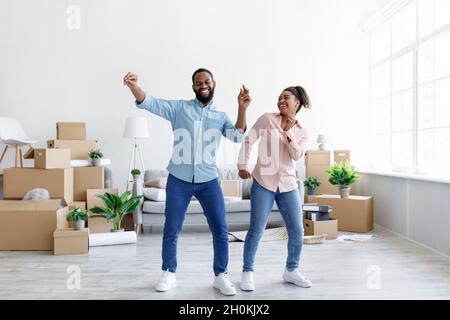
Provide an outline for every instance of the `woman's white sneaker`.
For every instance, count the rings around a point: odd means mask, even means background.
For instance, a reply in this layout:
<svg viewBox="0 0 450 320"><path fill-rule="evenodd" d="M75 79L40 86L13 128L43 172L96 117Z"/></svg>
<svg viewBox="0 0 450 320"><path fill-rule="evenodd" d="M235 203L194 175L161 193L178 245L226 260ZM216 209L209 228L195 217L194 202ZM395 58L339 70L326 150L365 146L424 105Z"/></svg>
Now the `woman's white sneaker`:
<svg viewBox="0 0 450 320"><path fill-rule="evenodd" d="M220 273L219 275L215 277L213 286L217 289L224 295L228 296L235 295L236 291L235 287L228 277L228 274L224 273Z"/></svg>
<svg viewBox="0 0 450 320"><path fill-rule="evenodd" d="M163 271L163 272L160 279L156 285L155 287L156 291L160 292L164 292L169 290L173 288L176 284L176 280L175 273L173 273L169 271Z"/></svg>
<svg viewBox="0 0 450 320"><path fill-rule="evenodd" d="M253 276L253 272L251 271L247 272L242 272L241 277L241 281L240 286L241 290L246 291L253 291L255 290Z"/></svg>
<svg viewBox="0 0 450 320"><path fill-rule="evenodd" d="M294 284L297 286L304 288L308 288L312 286L312 282L306 277L303 275L296 269L292 271L288 271L286 268L283 274L283 280L286 282Z"/></svg>

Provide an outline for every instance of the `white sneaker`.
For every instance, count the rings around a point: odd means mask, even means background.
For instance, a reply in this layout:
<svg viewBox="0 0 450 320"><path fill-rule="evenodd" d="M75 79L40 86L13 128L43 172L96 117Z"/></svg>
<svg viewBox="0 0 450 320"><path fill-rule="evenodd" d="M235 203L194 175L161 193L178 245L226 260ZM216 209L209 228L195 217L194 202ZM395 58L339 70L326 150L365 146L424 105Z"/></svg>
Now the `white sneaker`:
<svg viewBox="0 0 450 320"><path fill-rule="evenodd" d="M241 281L240 286L241 290L246 291L254 291L255 289L254 287L253 272L251 271L247 272L242 272L241 277Z"/></svg>
<svg viewBox="0 0 450 320"><path fill-rule="evenodd" d="M296 269L292 271L288 271L286 268L283 274L283 280L286 282L294 284L299 287L308 288L312 286L312 282L306 277L303 275Z"/></svg>
<svg viewBox="0 0 450 320"><path fill-rule="evenodd" d="M235 295L236 291L235 287L228 277L228 274L224 273L220 273L219 275L215 277L213 286L220 291L223 295L230 296Z"/></svg>
<svg viewBox="0 0 450 320"><path fill-rule="evenodd" d="M175 275L176 274L169 271L163 271L162 275L155 287L156 291L160 292L164 292L169 290L173 288L174 287L176 283L176 279Z"/></svg>

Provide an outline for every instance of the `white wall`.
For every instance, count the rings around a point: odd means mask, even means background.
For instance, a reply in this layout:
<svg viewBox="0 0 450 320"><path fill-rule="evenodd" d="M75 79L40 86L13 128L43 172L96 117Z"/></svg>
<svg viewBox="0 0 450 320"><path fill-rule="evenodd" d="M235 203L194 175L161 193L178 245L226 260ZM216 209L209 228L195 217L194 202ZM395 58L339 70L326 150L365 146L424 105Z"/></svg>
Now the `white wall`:
<svg viewBox="0 0 450 320"><path fill-rule="evenodd" d="M450 184L446 183L429 182L410 179L382 176L371 174L362 174L362 178L357 184L357 193L363 195L369 195L374 197L374 213L375 223L384 227L408 239L424 245L450 257L450 215L450 210L448 207L450 195Z"/></svg>
<svg viewBox="0 0 450 320"><path fill-rule="evenodd" d="M204 66L212 70L218 82L215 102L233 118L237 115L236 95L242 82L249 86L254 100L248 115L250 126L263 112L276 111L276 99L285 86L301 84L309 91L313 104L313 110L299 114L299 120L311 133L310 148L316 148L315 138L318 133L328 134L330 149L351 148L354 165L366 161L368 82L368 42L360 27L370 14L389 0L246 0L209 1L205 0L126 1L98 0L44 1L0 0L0 116L16 117L32 138L40 140L39 146L44 146L46 140L55 137L55 121L83 121L87 123L88 137L99 141L99 146L113 162L115 184L123 190L127 174L131 142L122 138L126 116L145 115L149 120L152 138L142 143L147 168L165 167L170 157L172 144L169 124L163 120L135 108L130 93L122 84L122 77L128 71L139 73L141 84L157 96L167 98L192 98L190 76L196 68ZM66 9L71 3L81 7L81 29L68 30ZM227 142L222 144L220 163L232 166L237 148ZM11 152L7 159L14 159Z"/></svg>

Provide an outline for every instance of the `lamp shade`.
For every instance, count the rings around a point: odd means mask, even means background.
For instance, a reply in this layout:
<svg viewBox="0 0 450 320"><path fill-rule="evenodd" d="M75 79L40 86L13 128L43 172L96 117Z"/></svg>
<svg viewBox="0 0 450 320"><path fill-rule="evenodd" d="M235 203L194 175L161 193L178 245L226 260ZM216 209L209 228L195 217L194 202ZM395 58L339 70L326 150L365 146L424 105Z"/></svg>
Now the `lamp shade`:
<svg viewBox="0 0 450 320"><path fill-rule="evenodd" d="M149 133L148 122L147 118L143 117L128 117L126 121L126 123L124 133L124 137L127 138L149 138Z"/></svg>
<svg viewBox="0 0 450 320"><path fill-rule="evenodd" d="M324 134L319 134L317 139L317 143L324 143L326 142L326 138Z"/></svg>

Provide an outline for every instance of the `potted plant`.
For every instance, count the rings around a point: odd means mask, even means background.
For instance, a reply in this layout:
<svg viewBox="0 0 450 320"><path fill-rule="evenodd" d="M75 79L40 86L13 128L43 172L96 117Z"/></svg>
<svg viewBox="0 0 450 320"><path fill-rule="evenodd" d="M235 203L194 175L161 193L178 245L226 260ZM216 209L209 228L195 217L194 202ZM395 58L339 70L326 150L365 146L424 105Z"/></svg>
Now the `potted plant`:
<svg viewBox="0 0 450 320"><path fill-rule="evenodd" d="M140 199L144 196L137 196L129 198L132 192L128 191L119 196L114 194L108 193L103 194L105 195L98 195L96 196L102 200L106 207L102 207L96 206L89 210L94 214L91 216L99 216L103 217L109 221L112 221L114 228L112 232L124 231L121 227L122 220L124 216L133 212L137 208L140 203Z"/></svg>
<svg viewBox="0 0 450 320"><path fill-rule="evenodd" d="M304 186L307 187L307 194L310 196L312 196L316 194L316 189L321 183L318 177L308 177L304 182Z"/></svg>
<svg viewBox="0 0 450 320"><path fill-rule="evenodd" d="M131 170L131 175L133 176L134 180L138 180L139 177L141 173L142 172L138 169L135 169Z"/></svg>
<svg viewBox="0 0 450 320"><path fill-rule="evenodd" d="M74 210L70 211L66 218L68 222L69 221L74 221L74 226L75 230L83 230L85 227L85 222L88 218L88 215L86 211L82 210L79 208L75 208Z"/></svg>
<svg viewBox="0 0 450 320"><path fill-rule="evenodd" d="M89 151L89 155L92 160L92 164L95 166L100 166L101 164L101 158L103 158L103 154L100 149L93 149Z"/></svg>
<svg viewBox="0 0 450 320"><path fill-rule="evenodd" d="M340 190L341 198L345 199L349 198L350 192L350 188L349 186L360 179L360 177L355 171L351 169L348 160L343 164L342 162L338 164L336 163L331 167L326 170L329 176L329 182L333 185L337 186Z"/></svg>

